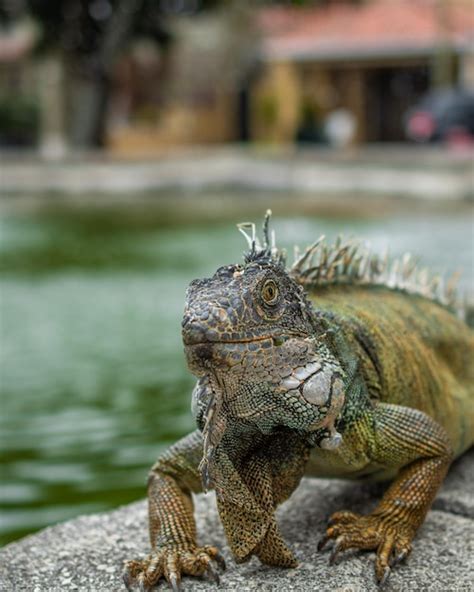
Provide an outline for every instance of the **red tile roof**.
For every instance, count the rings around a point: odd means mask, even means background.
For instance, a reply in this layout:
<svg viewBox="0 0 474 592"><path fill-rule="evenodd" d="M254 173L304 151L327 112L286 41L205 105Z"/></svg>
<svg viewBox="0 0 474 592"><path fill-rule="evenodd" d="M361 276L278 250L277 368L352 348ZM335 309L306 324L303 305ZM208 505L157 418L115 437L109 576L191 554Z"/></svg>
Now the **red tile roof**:
<svg viewBox="0 0 474 592"><path fill-rule="evenodd" d="M439 44L443 26L445 36L459 51L474 42L474 4L472 0L445 0L443 4L438 0L373 0L357 5L339 3L324 7L302 9L283 7L266 8L261 11L258 18L263 40L263 57L267 59L290 58L294 59L350 57L354 55L381 55L422 54L430 53ZM444 7L444 25L441 24L440 6Z"/></svg>

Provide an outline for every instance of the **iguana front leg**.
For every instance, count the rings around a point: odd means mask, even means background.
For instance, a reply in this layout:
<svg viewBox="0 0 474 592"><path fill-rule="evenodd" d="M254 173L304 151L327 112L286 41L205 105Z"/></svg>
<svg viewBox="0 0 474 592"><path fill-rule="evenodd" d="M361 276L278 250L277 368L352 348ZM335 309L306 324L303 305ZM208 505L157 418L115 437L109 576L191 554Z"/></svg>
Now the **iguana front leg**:
<svg viewBox="0 0 474 592"><path fill-rule="evenodd" d="M390 567L405 558L411 552L411 542L422 523L446 474L452 459L451 447L445 430L432 419L421 411L397 405L378 403L370 414L353 427L358 439L366 441L369 457L384 468L403 467L396 479L386 492L380 503L370 515L364 516L345 511L336 513L331 516L325 536L318 545L318 550L322 549L330 539L336 540L331 556L332 563L339 552L351 548L375 550L377 554L375 567L377 580L382 584L390 573Z"/></svg>
<svg viewBox="0 0 474 592"><path fill-rule="evenodd" d="M278 505L288 498L298 485L304 472L310 449L307 443L295 434L287 433L273 436L262 443L260 447L235 466L222 451L220 461L221 481L225 486L216 485L218 510L228 542L237 563L248 561L252 555L256 555L263 563L281 567L295 567L298 563L295 557L284 541L275 518L275 510Z"/></svg>
<svg viewBox="0 0 474 592"><path fill-rule="evenodd" d="M127 589L137 584L142 592L148 590L163 576L176 592L179 588L182 574L197 576L207 574L217 582L219 578L212 565L213 559L224 569L226 564L216 548L211 546L198 546L196 539L196 528L193 512L192 492L196 493L202 490L198 466L202 456L202 438L199 431L195 431L175 444L163 454L152 468L148 484L149 524L152 552L143 560L133 560L126 563L123 577Z"/></svg>

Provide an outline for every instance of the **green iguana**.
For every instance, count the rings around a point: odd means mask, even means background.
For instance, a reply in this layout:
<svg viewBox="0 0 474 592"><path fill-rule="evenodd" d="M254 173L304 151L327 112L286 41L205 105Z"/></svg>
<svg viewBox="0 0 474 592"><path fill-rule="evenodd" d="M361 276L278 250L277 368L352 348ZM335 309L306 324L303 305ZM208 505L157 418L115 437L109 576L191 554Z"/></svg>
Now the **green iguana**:
<svg viewBox="0 0 474 592"><path fill-rule="evenodd" d="M453 312L443 290L423 272L418 272L409 257L393 264L339 239L333 247L320 240L306 250L287 271L284 254L275 247L273 232L270 238L266 214L263 245L241 225L250 247L243 264L220 267L212 278L192 281L187 292L182 331L188 367L199 378L192 396L192 410L199 428L172 446L153 466L148 483L149 521L152 552L146 559L127 562L124 573L125 586L148 590L163 576L175 591L179 589L182 575L219 577L212 561L225 568L224 560L215 547L197 545L191 493L215 488L220 518L236 562L245 562L254 554L266 565L294 567L298 561L284 542L275 519L275 508L292 494L303 475L394 480L375 509L369 516L342 511L332 515L319 549L333 540L331 560L346 549L376 550L375 572L378 583L386 581L392 566L409 556L415 534L423 522L451 462L472 444L474 432L474 334Z"/></svg>

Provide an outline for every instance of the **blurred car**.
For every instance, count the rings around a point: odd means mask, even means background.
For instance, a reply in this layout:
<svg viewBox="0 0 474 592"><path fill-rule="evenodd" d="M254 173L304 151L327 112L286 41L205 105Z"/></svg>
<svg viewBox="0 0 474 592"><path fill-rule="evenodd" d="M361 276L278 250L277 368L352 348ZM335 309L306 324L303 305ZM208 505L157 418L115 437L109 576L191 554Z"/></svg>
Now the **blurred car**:
<svg viewBox="0 0 474 592"><path fill-rule="evenodd" d="M407 112L405 119L405 132L408 138L417 142L430 142L441 141L451 143L474 143L474 93L470 91L451 89L445 89L432 92L424 96L418 104Z"/></svg>

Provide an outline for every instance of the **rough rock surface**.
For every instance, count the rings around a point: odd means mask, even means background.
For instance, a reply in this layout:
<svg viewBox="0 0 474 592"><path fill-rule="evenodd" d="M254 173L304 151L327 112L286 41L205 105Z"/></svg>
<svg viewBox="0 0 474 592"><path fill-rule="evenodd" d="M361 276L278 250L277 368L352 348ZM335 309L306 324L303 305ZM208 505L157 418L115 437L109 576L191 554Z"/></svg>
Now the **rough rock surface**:
<svg viewBox="0 0 474 592"><path fill-rule="evenodd" d="M220 590L294 591L349 592L377 591L373 570L373 554L348 552L333 566L328 566L328 553L316 553L316 547L329 514L342 508L365 512L374 506L382 490L381 486L338 481L305 479L289 501L279 509L279 520L286 539L299 556L301 563L297 569L286 570L264 567L255 558L248 564L237 566L230 557L218 518L212 494L197 496L196 502L199 532L202 542L216 544L222 549L228 561L228 568L222 578ZM2 592L27 590L33 592L74 591L124 591L120 573L124 560L144 555L148 551L146 509L146 503L141 501L107 513L85 516L51 527L7 546L0 552L0 588ZM415 542L414 550L407 563L395 570L384 590L396 592L467 592L474 589L474 450L455 463ZM183 583L187 591L213 590L215 585L204 580L198 581L186 578ZM159 589L167 589L162 583Z"/></svg>

